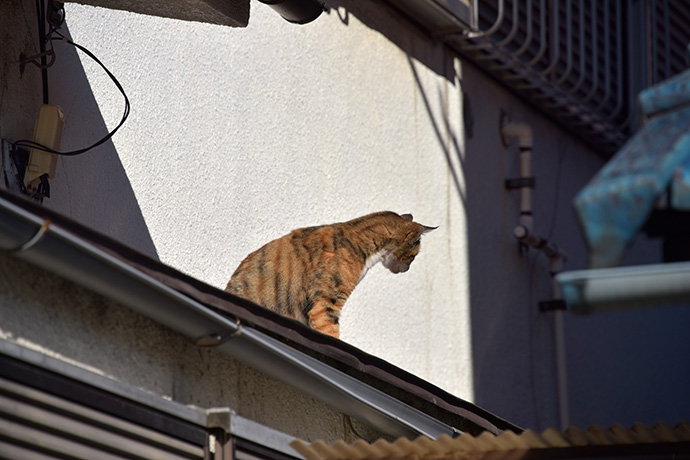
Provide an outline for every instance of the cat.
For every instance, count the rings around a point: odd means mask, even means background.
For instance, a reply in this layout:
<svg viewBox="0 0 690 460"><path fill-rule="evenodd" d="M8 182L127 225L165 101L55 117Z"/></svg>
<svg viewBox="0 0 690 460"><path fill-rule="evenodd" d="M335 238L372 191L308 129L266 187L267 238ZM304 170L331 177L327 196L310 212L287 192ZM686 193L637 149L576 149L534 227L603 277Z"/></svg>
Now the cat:
<svg viewBox="0 0 690 460"><path fill-rule="evenodd" d="M275 311L283 315L300 321L323 333L339 338L339 321L341 310L349 296L371 267L380 262L394 274L405 272L419 252L421 235L435 229L414 222L411 214L399 215L388 210L367 215L345 222L298 229L265 245L245 258L234 273L227 285L226 291Z"/></svg>

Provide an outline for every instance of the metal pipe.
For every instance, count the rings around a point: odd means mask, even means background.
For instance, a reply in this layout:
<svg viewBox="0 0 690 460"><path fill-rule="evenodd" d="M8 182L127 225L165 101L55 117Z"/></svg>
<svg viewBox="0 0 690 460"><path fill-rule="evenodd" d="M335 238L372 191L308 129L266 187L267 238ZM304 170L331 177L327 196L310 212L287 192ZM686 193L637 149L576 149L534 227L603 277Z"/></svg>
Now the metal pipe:
<svg viewBox="0 0 690 460"><path fill-rule="evenodd" d="M528 49L531 44L533 38L532 5L532 0L527 0L527 8L526 17L527 33L524 41L520 48L513 53L512 52L512 57L516 59L524 53ZM488 68L491 70L501 70L512 67L509 65L503 65L501 66L494 66Z"/></svg>
<svg viewBox="0 0 690 460"><path fill-rule="evenodd" d="M512 7L513 12L512 17L512 25L511 30L507 36L502 40L494 45L500 48L505 46L513 40L517 33L519 29L519 9L517 4L519 0L514 0ZM481 60L481 57L476 58Z"/></svg>
<svg viewBox="0 0 690 460"><path fill-rule="evenodd" d="M558 0L554 0L555 5L554 12L552 15L553 19L553 26L552 31L551 29L554 45L552 48L555 51L552 57L552 61L548 67L541 72L537 74L541 76L545 76L549 74L554 70L560 59L560 42L559 19L559 4Z"/></svg>
<svg viewBox="0 0 690 460"><path fill-rule="evenodd" d="M532 247L544 253L548 258L565 258L565 253L555 244L542 237L535 234L528 230L527 226L522 224L515 227L513 234L518 241L526 246Z"/></svg>
<svg viewBox="0 0 690 460"><path fill-rule="evenodd" d="M486 47L498 48L502 48L506 45L511 42L517 33L519 26L518 13L519 11L515 4L513 6L513 19L512 17L513 24L509 33L504 39L497 43L492 43ZM474 57L474 60L479 61L496 60L495 56L490 54L483 55L479 54Z"/></svg>
<svg viewBox="0 0 690 460"><path fill-rule="evenodd" d="M623 56L622 7L620 3L616 3L617 7L616 12L616 35L617 43L616 60L617 92L617 105L609 116L604 118L605 121L611 121L619 114L623 106L623 93L624 79Z"/></svg>
<svg viewBox="0 0 690 460"><path fill-rule="evenodd" d="M479 0L472 0L472 22L471 26L474 30L478 30L479 26Z"/></svg>
<svg viewBox="0 0 690 460"><path fill-rule="evenodd" d="M527 72L531 72L531 67L541 60L547 49L546 32L546 13L545 0L540 0L540 46L536 54L529 62L525 63L522 67L527 69ZM506 75L503 80L509 81L524 78L524 76L519 74L514 75ZM509 65L504 67L510 67Z"/></svg>
<svg viewBox="0 0 690 460"><path fill-rule="evenodd" d="M529 186L523 185L521 188L520 213L519 223L514 229L514 235L520 243L543 252L549 258L554 300L561 300L560 288L554 276L561 271L566 258L565 253L556 245L533 233L533 219L531 199L531 190ZM554 310L554 340L559 418L561 429L565 430L569 423L569 403L567 379L566 350L563 310ZM501 127L501 135L503 139L510 138L517 138L520 147L521 179L525 181L531 178L531 153L533 146L533 134L531 126L524 123L504 122Z"/></svg>
<svg viewBox="0 0 690 460"><path fill-rule="evenodd" d="M668 8L668 1L663 2L664 8L664 53L665 69L666 73L663 78L671 78L671 31L670 16ZM653 27L652 30L657 31Z"/></svg>
<svg viewBox="0 0 690 460"><path fill-rule="evenodd" d="M554 45L550 48L553 49L552 60L546 68L540 72L535 72L537 77L546 77L554 70L560 59L560 51L559 16L559 5L558 0L553 0L556 6L551 15L552 19L552 24L551 33ZM542 92L542 94L534 94L530 97L534 99L542 99L553 95L555 91L544 91L542 82L538 80L530 84L516 85L518 90L527 90L539 88ZM542 43L546 42L545 37L542 37Z"/></svg>
<svg viewBox="0 0 690 460"><path fill-rule="evenodd" d="M504 18L504 4L505 0L499 0L498 7L497 17L495 21L487 31L469 32L466 36L467 39L487 38L497 32L502 26ZM468 45L463 46L463 49L468 50L484 49L491 46L491 44ZM477 17L477 28L478 26L478 15ZM477 9L477 15L478 13L478 7Z"/></svg>
<svg viewBox="0 0 690 460"><path fill-rule="evenodd" d="M566 42L567 52L566 68L561 78L554 82L555 85L559 85L566 81L570 74L572 70L573 64L573 48L572 17L572 0L567 0L566 5L566 18L567 38Z"/></svg>
<svg viewBox="0 0 690 460"><path fill-rule="evenodd" d="M609 15L609 2L604 2L604 33L605 37L604 42L604 58L605 80L605 93L599 105L591 111L595 113L599 111L608 101L611 87L610 64L610 34L608 33Z"/></svg>
<svg viewBox="0 0 690 460"><path fill-rule="evenodd" d="M437 438L442 434L453 436L459 434L458 430L383 393L248 326L238 324L158 281L56 225L46 225L45 220L0 197L0 250L13 251L14 256L47 270L118 302L190 338L200 345L216 346L223 352L334 407L342 412L364 421L388 435L414 437L421 435ZM473 423L491 425L483 427L495 433L501 431L477 416ZM24 244L31 241L31 246Z"/></svg>
<svg viewBox="0 0 690 460"><path fill-rule="evenodd" d="M554 344L556 367L557 389L560 427L561 431L565 431L570 425L569 392L568 388L567 367L567 358L565 336L564 309L557 309L553 311L554 331ZM550 268L552 279L553 300L562 300L562 295L559 282L558 284L556 277L563 269L565 258L561 253L550 258Z"/></svg>
<svg viewBox="0 0 690 460"><path fill-rule="evenodd" d="M538 62L543 56L546 51L547 47L546 32L546 11L545 0L540 0L540 48L539 50L532 60L527 63L528 66L531 66Z"/></svg>
<svg viewBox="0 0 690 460"><path fill-rule="evenodd" d="M628 84L628 93L626 98L628 103L627 117L615 126L620 130L622 130L632 124L634 116L635 110L631 109L634 107L638 91L634 88L634 84ZM636 32L636 31L633 25L633 17L630 11L626 11L627 27L627 34L626 39L630 44L632 41L631 34ZM635 57L638 51L631 46L627 46L627 62L630 63L634 62ZM619 101L622 105L622 100L623 96L621 95L621 100Z"/></svg>
<svg viewBox="0 0 690 460"><path fill-rule="evenodd" d="M569 396L567 377L566 348L565 339L564 310L553 310L554 332L554 336L556 359L557 387L558 395L559 420L561 431L565 431L569 427L570 423Z"/></svg>
<svg viewBox="0 0 690 460"><path fill-rule="evenodd" d="M653 39L649 41L649 47L650 49L648 61L651 66L650 72L651 80L650 84L659 81L660 76L659 75L658 63L656 57L658 54L656 34L654 34ZM657 20L656 18L657 14L655 1L647 2L648 26L647 24L648 30L654 30L654 23L655 25Z"/></svg>
<svg viewBox="0 0 690 460"><path fill-rule="evenodd" d="M585 78L585 30L585 10L584 3L579 3L579 40L580 46L579 77L575 85L571 89L567 91L567 95L571 95L578 91L584 82Z"/></svg>
<svg viewBox="0 0 690 460"><path fill-rule="evenodd" d="M579 69L579 76L577 82L569 89L563 91L564 96L571 96L576 92L577 92L584 82L585 78L585 32L584 21L585 17L583 4L579 4L579 42L580 46ZM554 83L556 85L562 85L569 76L572 71L571 67L572 63L570 56L572 44L572 29L569 23L568 30L568 46L569 52L568 64L569 68L562 76L559 80ZM556 103L552 104L546 103L544 105L545 109L550 109L562 107L563 103ZM567 16L570 17L570 11ZM569 4L569 8L573 5Z"/></svg>
<svg viewBox="0 0 690 460"><path fill-rule="evenodd" d="M505 122L501 128L501 136L505 139L517 138L520 151L520 169L521 179L525 180L531 178L531 155L533 143L533 133L531 127L525 123ZM527 186L521 186L520 191L521 196L520 203L520 223L516 230L520 227L524 227L526 234L532 233L533 221L531 203L531 187Z"/></svg>
<svg viewBox="0 0 690 460"><path fill-rule="evenodd" d="M633 308L656 307L663 305L688 305L690 301L690 262L679 262L638 266L574 271L561 273L556 277L562 289L564 299L572 312L582 314Z"/></svg>
<svg viewBox="0 0 690 460"><path fill-rule="evenodd" d="M592 52L592 56L591 60L592 66L592 85L589 92L587 94L581 101L582 104L586 104L594 95L597 91L598 87L598 49L599 51L598 42L597 9L597 2L593 0L591 4L592 9L591 14L593 23L592 26L592 42L591 46Z"/></svg>

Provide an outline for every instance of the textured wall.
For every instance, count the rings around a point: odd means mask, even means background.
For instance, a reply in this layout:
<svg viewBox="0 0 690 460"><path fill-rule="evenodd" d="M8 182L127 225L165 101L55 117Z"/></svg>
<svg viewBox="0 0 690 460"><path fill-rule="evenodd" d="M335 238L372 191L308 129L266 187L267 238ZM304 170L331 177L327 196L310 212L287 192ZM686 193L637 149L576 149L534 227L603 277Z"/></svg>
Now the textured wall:
<svg viewBox="0 0 690 460"><path fill-rule="evenodd" d="M21 345L64 360L133 386L178 402L203 408L230 407L238 414L293 436L314 440L357 439L347 417L294 388L256 371L216 350L199 348L188 339L124 307L6 254L0 254L0 339L15 341ZM374 440L382 434L352 419L356 432Z"/></svg>
<svg viewBox="0 0 690 460"><path fill-rule="evenodd" d="M461 98L453 61L442 47L400 20L397 35L410 54L345 10L332 10L311 24L301 27L286 22L268 7L256 3L248 29L237 29L171 20L69 4L66 23L74 40L94 51L120 80L132 103L132 116L106 147L76 158L62 158L48 205L76 217L159 258L164 262L222 289L241 259L266 242L299 227L346 220L379 210L413 213L419 222L441 228L423 238L422 251L409 272L395 276L379 266L368 274L345 306L342 323L342 338L467 398L472 398L466 271L465 221L457 171L462 151ZM122 98L107 77L82 55L83 72L71 48L60 47L60 59L51 74L54 100L67 110L63 148L71 148L115 125L123 109ZM66 82L86 78L94 95L81 87ZM415 57L439 63L440 73L420 63ZM125 220L111 208L131 214ZM375 13L363 10L364 18Z"/></svg>

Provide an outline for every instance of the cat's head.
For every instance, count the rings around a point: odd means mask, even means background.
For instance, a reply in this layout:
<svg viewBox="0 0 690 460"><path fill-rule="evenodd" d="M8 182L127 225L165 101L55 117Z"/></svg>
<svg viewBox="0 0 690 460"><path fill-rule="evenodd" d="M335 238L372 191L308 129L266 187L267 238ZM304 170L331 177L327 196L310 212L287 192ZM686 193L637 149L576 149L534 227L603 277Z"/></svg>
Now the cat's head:
<svg viewBox="0 0 690 460"><path fill-rule="evenodd" d="M410 265L419 252L421 236L426 233L439 227L430 227L414 222L412 214L404 214L399 216L404 220L400 224L399 231L400 235L396 246L384 254L382 258L382 264L394 274L405 272L409 269Z"/></svg>

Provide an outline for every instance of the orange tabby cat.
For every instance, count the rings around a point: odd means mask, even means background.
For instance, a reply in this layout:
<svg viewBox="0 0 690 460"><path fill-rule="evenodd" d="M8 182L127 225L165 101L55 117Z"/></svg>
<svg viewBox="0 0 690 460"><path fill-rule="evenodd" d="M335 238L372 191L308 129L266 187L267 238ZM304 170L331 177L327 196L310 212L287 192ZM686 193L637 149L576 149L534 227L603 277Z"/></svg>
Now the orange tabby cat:
<svg viewBox="0 0 690 460"><path fill-rule="evenodd" d="M421 235L435 228L415 223L411 214L400 215L385 211L371 214L344 223L298 229L280 238L270 242L248 256L240 265L230 279L225 290L266 307L288 317L299 320L319 331L338 338L340 313L344 303L369 269L380 261L393 273L406 272L419 251Z"/></svg>

